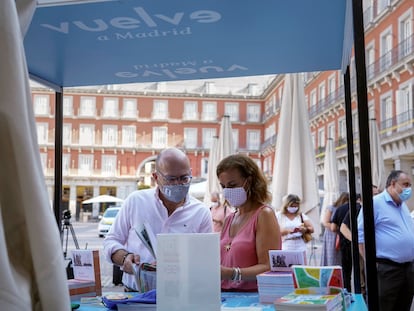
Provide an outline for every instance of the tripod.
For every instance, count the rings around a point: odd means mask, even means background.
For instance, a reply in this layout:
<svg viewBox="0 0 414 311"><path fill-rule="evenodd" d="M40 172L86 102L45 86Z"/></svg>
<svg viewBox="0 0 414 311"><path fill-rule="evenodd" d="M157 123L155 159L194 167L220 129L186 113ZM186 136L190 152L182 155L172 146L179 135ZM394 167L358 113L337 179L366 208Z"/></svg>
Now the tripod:
<svg viewBox="0 0 414 311"><path fill-rule="evenodd" d="M65 235L65 246L63 254L64 254L64 258L67 259L67 252L68 244L69 230L70 232L75 245L76 249L79 249L79 246L74 229L71 223L69 218L64 218L63 224L61 232L62 245L63 243L63 238Z"/></svg>

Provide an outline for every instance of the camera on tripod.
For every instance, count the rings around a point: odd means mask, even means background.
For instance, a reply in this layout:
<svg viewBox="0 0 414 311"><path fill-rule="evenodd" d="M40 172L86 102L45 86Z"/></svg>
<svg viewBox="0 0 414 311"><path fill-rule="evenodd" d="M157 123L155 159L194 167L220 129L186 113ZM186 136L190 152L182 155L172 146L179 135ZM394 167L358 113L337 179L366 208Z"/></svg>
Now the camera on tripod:
<svg viewBox="0 0 414 311"><path fill-rule="evenodd" d="M62 212L63 220L64 224L68 224L69 223L71 218L71 214L70 210L67 209Z"/></svg>

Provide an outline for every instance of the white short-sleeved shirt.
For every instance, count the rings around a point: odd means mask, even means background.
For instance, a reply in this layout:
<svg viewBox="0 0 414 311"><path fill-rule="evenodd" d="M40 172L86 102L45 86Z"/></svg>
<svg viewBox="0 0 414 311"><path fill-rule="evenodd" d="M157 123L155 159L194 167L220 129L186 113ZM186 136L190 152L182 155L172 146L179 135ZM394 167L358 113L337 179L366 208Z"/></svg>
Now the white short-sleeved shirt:
<svg viewBox="0 0 414 311"><path fill-rule="evenodd" d="M134 228L143 223L148 223L151 227L155 235L159 233L211 233L213 228L210 210L203 203L191 196L187 195L184 205L178 208L169 216L166 208L160 199L158 193L158 188L153 189L139 190L130 194L124 202L108 234L103 243L105 257L110 263L112 254L119 249L123 249L129 252L140 255L141 262L154 262L155 259L146 248L136 234ZM123 284L131 288L138 289L133 275L125 273L123 275Z"/></svg>

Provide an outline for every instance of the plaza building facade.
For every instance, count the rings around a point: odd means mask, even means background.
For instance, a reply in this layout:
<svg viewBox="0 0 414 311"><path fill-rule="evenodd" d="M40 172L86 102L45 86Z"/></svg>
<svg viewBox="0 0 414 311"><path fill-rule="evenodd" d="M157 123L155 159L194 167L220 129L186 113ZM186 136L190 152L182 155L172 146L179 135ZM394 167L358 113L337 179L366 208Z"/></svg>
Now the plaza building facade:
<svg viewBox="0 0 414 311"><path fill-rule="evenodd" d="M255 160L271 182L284 80L284 75L238 79L236 84L232 79L184 82L168 82L64 89L63 102L63 209L68 208L79 218L84 212L94 217L101 211L80 204L83 200L102 194L109 194L124 198L138 187L154 185L151 176L154 169L154 161L160 150L172 146L183 149L190 159L194 180L201 180L207 177L207 163L212 140L219 132L221 118L225 115L230 115L236 151L247 154ZM414 115L413 111L414 75L414 2L410 0L364 0L364 12L368 101L370 118L375 118L379 127L386 171L393 169L402 169L412 176L414 172ZM323 189L323 165L325 145L328 138L335 139L341 190L348 190L347 142L345 120L343 73L337 71L304 73L306 102L308 106L310 126L316 157L316 171L320 188ZM55 142L55 96L53 90L33 85L32 92L40 154L51 201L53 197ZM351 85L353 113L356 186L360 190L359 140L354 62L351 60ZM413 199L408 203L413 208Z"/></svg>

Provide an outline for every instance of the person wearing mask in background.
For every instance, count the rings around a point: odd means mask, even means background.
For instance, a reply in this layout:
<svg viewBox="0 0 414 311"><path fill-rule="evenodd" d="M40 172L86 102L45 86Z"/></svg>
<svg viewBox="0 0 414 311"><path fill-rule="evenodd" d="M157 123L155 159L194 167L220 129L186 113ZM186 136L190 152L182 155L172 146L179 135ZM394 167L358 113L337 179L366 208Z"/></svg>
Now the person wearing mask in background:
<svg viewBox="0 0 414 311"><path fill-rule="evenodd" d="M280 249L280 235L279 226L273 210L270 206L270 194L267 189L267 180L257 165L250 157L240 154L235 154L224 158L218 165L216 170L218 178L223 189L223 196L230 206L235 207L235 212L231 213L225 220L221 234L220 243L221 267L221 287L223 291L246 291L257 292L258 289L256 275L270 270L269 250Z"/></svg>
<svg viewBox="0 0 414 311"><path fill-rule="evenodd" d="M414 292L414 271L413 267L414 255L414 228L406 202L411 196L412 191L411 186L411 179L404 171L398 170L393 170L389 175L386 182L386 189L373 198L373 215L375 234L378 289L380 311L409 311L413 300ZM365 257L365 247L364 224L363 209L358 216L358 241L361 255Z"/></svg>
<svg viewBox="0 0 414 311"><path fill-rule="evenodd" d="M300 198L294 194L290 194L283 198L283 205L281 211L277 212L276 215L281 229L282 241L282 250L303 250L306 257L306 249L307 249L305 241L303 239L303 234L308 233L314 233L314 228L309 217L301 212L300 207Z"/></svg>
<svg viewBox="0 0 414 311"><path fill-rule="evenodd" d="M331 231L336 232L339 236L339 246L341 254L341 262L344 286L350 293L352 289L351 287L352 267L352 245L339 230L342 223L345 217L349 213L350 202L348 202L338 208L335 214L332 219L331 227ZM356 207L358 211L360 209L361 195L356 193Z"/></svg>
<svg viewBox="0 0 414 311"><path fill-rule="evenodd" d="M134 228L146 223L150 226L154 234L163 233L211 233L213 228L210 210L202 203L188 194L189 187L192 178L189 159L181 150L174 148L169 148L162 151L157 157L155 165L155 170L152 175L157 185L156 188L135 191L126 198L103 244L105 257L110 262L121 267L123 271L123 282L126 291L140 291L139 287L135 282L133 265L137 265L141 263L153 263L155 259L137 236Z"/></svg>
<svg viewBox="0 0 414 311"><path fill-rule="evenodd" d="M325 229L323 236L323 242L321 258L321 266L341 265L341 254L340 249L336 249L336 243L337 233L332 231L331 228L332 218L339 206L343 205L349 201L349 192L342 192L333 205L327 206L325 212L322 223Z"/></svg>
<svg viewBox="0 0 414 311"><path fill-rule="evenodd" d="M224 220L228 214L229 214L234 210L230 207L229 207L227 203L222 204L220 198L220 194L217 192L213 192L211 195L211 204L210 209L212 217L213 225L213 231L216 232L221 232L223 226Z"/></svg>
<svg viewBox="0 0 414 311"><path fill-rule="evenodd" d="M349 211L348 211L343 220L341 225L340 226L340 232L348 241L352 243L352 236L350 220L350 215ZM360 278L361 292L364 296L364 298L366 294L365 277L365 272L364 261L360 255L359 266L360 264ZM372 185L372 196L374 196L378 194L379 193L378 188L376 185ZM361 204L357 205L357 209L356 214L358 215L360 211ZM352 249L352 244L351 247Z"/></svg>

